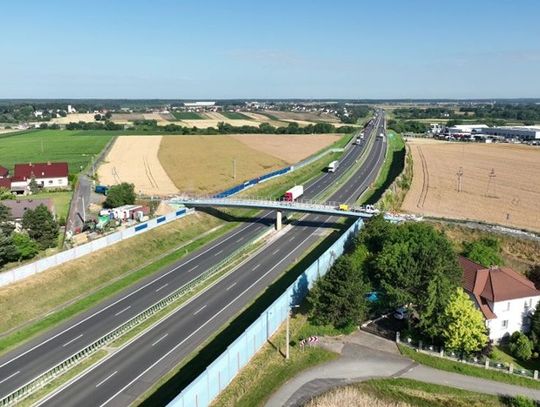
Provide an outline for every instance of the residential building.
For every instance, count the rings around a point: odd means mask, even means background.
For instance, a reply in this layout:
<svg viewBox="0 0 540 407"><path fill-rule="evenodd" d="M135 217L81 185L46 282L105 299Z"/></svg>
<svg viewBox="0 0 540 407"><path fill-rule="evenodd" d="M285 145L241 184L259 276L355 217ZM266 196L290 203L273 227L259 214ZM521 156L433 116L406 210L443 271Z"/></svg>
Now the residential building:
<svg viewBox="0 0 540 407"><path fill-rule="evenodd" d="M51 213L55 216L55 208L52 199L47 198L45 199L31 199L9 200L3 200L2 203L9 209L11 221L13 222L18 229L21 227L21 223L25 212L29 210L29 209L33 210L40 205L46 206Z"/></svg>
<svg viewBox="0 0 540 407"><path fill-rule="evenodd" d="M41 188L67 188L69 184L68 181L68 164L65 162L54 163L48 162L46 163L41 163L15 164L14 173L12 180L12 191L18 193L25 193L28 189L28 185L33 177Z"/></svg>
<svg viewBox="0 0 540 407"><path fill-rule="evenodd" d="M459 262L463 270L463 288L470 296L485 318L490 340L497 342L507 337L516 331L527 332L530 328L530 318L540 300L540 291L536 289L533 283L525 277L510 268L502 267L493 267L487 268L461 256Z"/></svg>
<svg viewBox="0 0 540 407"><path fill-rule="evenodd" d="M9 178L9 170L6 168L0 165L0 179Z"/></svg>

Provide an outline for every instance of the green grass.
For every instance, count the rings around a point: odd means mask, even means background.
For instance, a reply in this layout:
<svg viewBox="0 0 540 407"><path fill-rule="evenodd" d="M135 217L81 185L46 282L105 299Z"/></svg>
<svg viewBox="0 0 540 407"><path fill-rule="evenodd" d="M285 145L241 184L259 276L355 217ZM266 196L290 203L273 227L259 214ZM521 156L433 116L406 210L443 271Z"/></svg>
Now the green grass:
<svg viewBox="0 0 540 407"><path fill-rule="evenodd" d="M393 131L388 131L387 136L388 141L386 157L377 179L366 191L359 199L359 203L373 204L377 202L392 183L400 174L404 167L405 163L405 157L406 153L405 148L405 144L402 137Z"/></svg>
<svg viewBox="0 0 540 407"><path fill-rule="evenodd" d="M509 364L513 364L514 368L532 370L530 371L539 370L540 372L540 359L531 359L524 361L525 360L520 360L511 355L508 349L505 345L494 346L494 347L490 358L494 361L498 361Z"/></svg>
<svg viewBox="0 0 540 407"><path fill-rule="evenodd" d="M17 199L22 200L43 199L52 198L55 208L57 219L62 218L66 219L67 217L72 196L72 191L59 191L57 192L40 192L35 194L24 196L17 196Z"/></svg>
<svg viewBox="0 0 540 407"><path fill-rule="evenodd" d="M237 112L221 112L222 115L229 119L234 120L251 120L253 119L241 113Z"/></svg>
<svg viewBox="0 0 540 407"><path fill-rule="evenodd" d="M68 163L70 173L78 173L90 163L93 155L99 154L106 145L117 132L95 131L42 130L3 135L0 145L0 164L12 171L15 163L22 163L55 162L64 161Z"/></svg>
<svg viewBox="0 0 540 407"><path fill-rule="evenodd" d="M49 314L44 318L23 327L0 339L0 354L65 321L75 316L128 287L146 277L182 258L191 252L201 247L232 229L237 225L231 223L208 234L180 249L174 251L160 258L154 262L131 273L66 306L55 312Z"/></svg>
<svg viewBox="0 0 540 407"><path fill-rule="evenodd" d="M426 383L409 379L399 378L394 379L378 379L352 385L353 387L378 399L391 402L400 402L407 403L413 406L426 407L492 407L509 405L497 396L478 393L446 386Z"/></svg>
<svg viewBox="0 0 540 407"><path fill-rule="evenodd" d="M267 113L263 111L258 111L255 113L263 115L267 117L271 120L276 121L281 121L281 119L276 116L269 113Z"/></svg>
<svg viewBox="0 0 540 407"><path fill-rule="evenodd" d="M417 352L411 348L405 345L398 345L402 354L424 365L443 370L470 376L473 376L506 383L536 389L540 389L540 381L535 380L491 369L486 369L459 362L453 361L448 359L431 356L421 352Z"/></svg>
<svg viewBox="0 0 540 407"><path fill-rule="evenodd" d="M286 271L259 296L254 302L250 304L219 332L208 340L189 356L185 358L181 364L162 379L151 392L154 392L139 404L145 406L165 405L177 395L202 372L211 363L248 327L253 323L270 304L283 293L286 287L290 286L305 269L310 265L326 250L335 242L342 232L334 231L302 258ZM351 225L345 225L346 229Z"/></svg>
<svg viewBox="0 0 540 407"><path fill-rule="evenodd" d="M193 112L172 112L172 115L178 120L199 120L204 119L204 117L197 113Z"/></svg>

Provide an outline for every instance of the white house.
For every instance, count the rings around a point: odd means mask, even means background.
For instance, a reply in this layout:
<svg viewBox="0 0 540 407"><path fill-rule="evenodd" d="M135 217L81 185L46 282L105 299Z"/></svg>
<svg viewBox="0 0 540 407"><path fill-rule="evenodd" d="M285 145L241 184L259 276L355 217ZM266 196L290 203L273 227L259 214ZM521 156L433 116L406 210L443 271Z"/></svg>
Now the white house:
<svg viewBox="0 0 540 407"><path fill-rule="evenodd" d="M530 318L540 300L540 291L536 289L533 283L522 275L509 268L501 267L495 267L487 268L461 256L459 262L463 270L463 288L471 297L484 316L489 333L489 338L496 343L517 331L527 332L530 327Z"/></svg>
<svg viewBox="0 0 540 407"><path fill-rule="evenodd" d="M14 169L14 173L11 184L12 191L18 193L24 193L28 191L29 184L32 178L34 178L39 186L46 189L51 188L60 189L69 187L68 176L68 164L65 162L54 163L48 162L46 163L41 163L15 164Z"/></svg>

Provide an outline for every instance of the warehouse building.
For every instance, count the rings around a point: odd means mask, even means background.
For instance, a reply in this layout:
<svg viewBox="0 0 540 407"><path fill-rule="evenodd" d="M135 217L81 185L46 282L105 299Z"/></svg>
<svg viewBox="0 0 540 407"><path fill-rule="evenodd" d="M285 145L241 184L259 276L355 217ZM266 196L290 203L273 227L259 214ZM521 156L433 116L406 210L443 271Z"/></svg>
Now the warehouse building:
<svg viewBox="0 0 540 407"><path fill-rule="evenodd" d="M496 127L486 128L482 129L482 134L490 136L503 138L508 139L518 139L524 141L531 141L540 140L540 127L526 126L520 126L516 127Z"/></svg>

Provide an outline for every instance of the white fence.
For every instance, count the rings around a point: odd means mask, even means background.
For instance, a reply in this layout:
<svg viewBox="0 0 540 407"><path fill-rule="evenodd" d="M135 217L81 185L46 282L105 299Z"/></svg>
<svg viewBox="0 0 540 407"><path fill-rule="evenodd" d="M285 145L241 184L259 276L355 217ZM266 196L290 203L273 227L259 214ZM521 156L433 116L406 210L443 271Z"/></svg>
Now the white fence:
<svg viewBox="0 0 540 407"><path fill-rule="evenodd" d="M8 285L67 262L81 257L112 245L116 243L142 233L169 222L183 217L189 214L193 213L193 209L183 208L167 214L136 225L132 227L122 230L73 248L19 267L5 271L0 273L0 287Z"/></svg>

